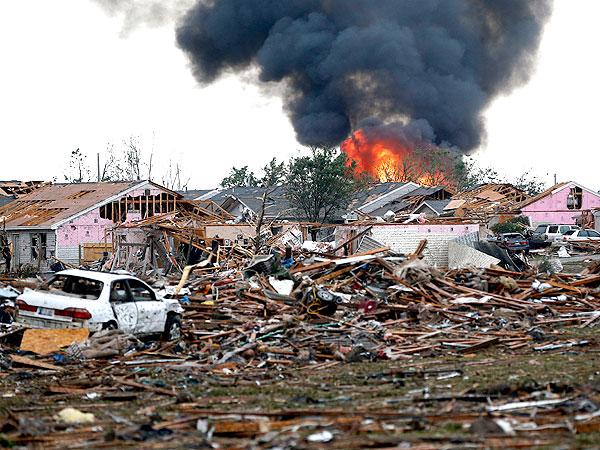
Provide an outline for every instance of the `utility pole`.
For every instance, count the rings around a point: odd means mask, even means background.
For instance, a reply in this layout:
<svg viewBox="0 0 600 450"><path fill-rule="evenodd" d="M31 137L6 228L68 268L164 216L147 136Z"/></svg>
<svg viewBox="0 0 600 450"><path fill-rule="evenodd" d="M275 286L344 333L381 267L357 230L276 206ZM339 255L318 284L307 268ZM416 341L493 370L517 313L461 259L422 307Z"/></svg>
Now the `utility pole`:
<svg viewBox="0 0 600 450"><path fill-rule="evenodd" d="M99 182L101 181L100 168L100 153L97 153L97 181Z"/></svg>
<svg viewBox="0 0 600 450"><path fill-rule="evenodd" d="M558 184L557 181L557 175L555 172L554 177L554 185Z"/></svg>

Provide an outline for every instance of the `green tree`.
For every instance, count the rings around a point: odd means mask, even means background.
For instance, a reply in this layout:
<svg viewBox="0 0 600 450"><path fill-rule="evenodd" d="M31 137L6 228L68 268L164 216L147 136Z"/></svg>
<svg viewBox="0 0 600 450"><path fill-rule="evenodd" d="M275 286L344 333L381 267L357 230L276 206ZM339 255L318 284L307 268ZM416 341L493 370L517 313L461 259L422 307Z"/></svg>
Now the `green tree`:
<svg viewBox="0 0 600 450"><path fill-rule="evenodd" d="M314 222L324 222L331 217L334 212L347 207L351 200L354 193L363 186L363 181L355 176L356 163L348 163L346 154L331 147L322 147L316 146L310 148L311 155L291 159L288 170L286 194L291 206L303 212L307 219Z"/></svg>
<svg viewBox="0 0 600 450"><path fill-rule="evenodd" d="M503 181L497 171L489 167L479 167L472 158L462 157L456 164L454 170L457 190L461 191L471 189L479 185L489 183L502 183L507 181Z"/></svg>
<svg viewBox="0 0 600 450"><path fill-rule="evenodd" d="M530 171L526 171L521 175L513 182L514 186L524 191L532 196L538 195L546 189L546 183L537 177L531 174Z"/></svg>
<svg viewBox="0 0 600 450"><path fill-rule="evenodd" d="M285 162L278 162L276 158L273 158L267 165L263 167L263 176L260 181L260 185L263 187L267 187L276 186L282 183L285 179L287 174L287 170Z"/></svg>
<svg viewBox="0 0 600 450"><path fill-rule="evenodd" d="M222 180L220 184L222 188L241 187L256 187L260 184L255 175L248 167L249 166L245 166L241 168L232 167L229 175Z"/></svg>

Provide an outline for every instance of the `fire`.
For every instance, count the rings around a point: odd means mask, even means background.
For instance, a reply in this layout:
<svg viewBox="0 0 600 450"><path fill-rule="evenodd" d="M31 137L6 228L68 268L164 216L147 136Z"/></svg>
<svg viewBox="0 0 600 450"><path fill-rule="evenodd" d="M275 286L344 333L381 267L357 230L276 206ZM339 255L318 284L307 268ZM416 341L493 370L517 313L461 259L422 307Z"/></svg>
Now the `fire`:
<svg viewBox="0 0 600 450"><path fill-rule="evenodd" d="M365 173L382 182L398 181L403 182L412 181L425 186L442 185L450 185L443 172L440 168L433 168L427 154L428 149L417 151L415 147L410 147L397 140L368 136L364 130L358 130L341 144L341 148L348 156L349 160L356 162L356 173Z"/></svg>

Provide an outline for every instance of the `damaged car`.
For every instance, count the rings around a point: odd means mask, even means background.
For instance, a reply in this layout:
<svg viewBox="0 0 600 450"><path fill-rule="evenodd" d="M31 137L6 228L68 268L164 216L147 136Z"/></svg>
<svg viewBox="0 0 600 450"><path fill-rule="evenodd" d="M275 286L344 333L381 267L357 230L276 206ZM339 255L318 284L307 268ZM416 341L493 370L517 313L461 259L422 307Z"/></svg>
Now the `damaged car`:
<svg viewBox="0 0 600 450"><path fill-rule="evenodd" d="M127 275L79 270L65 270L56 274L41 288L36 290L26 289L16 300L16 322L32 328L75 328L84 327L94 332L104 329L119 329L127 333L140 336L151 335L162 335L165 339L172 340L181 338L181 317L183 309L177 300L163 298L144 282L132 276Z"/></svg>

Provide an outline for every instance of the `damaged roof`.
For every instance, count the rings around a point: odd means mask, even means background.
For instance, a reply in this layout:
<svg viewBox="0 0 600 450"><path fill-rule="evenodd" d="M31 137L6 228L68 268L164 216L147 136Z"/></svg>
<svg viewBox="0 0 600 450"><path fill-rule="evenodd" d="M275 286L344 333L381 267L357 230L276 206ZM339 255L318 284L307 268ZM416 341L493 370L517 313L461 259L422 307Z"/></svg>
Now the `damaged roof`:
<svg viewBox="0 0 600 450"><path fill-rule="evenodd" d="M146 181L128 182L76 183L69 183L46 185L0 208L0 218L4 218L6 222L6 228L13 228L20 227L51 228L55 225L89 209L97 205L110 201L115 197L124 194L129 190L151 184Z"/></svg>
<svg viewBox="0 0 600 450"><path fill-rule="evenodd" d="M178 191L179 194L182 195L185 200L196 200L212 192L217 191L214 189L194 189L190 190Z"/></svg>
<svg viewBox="0 0 600 450"><path fill-rule="evenodd" d="M452 201L444 208L444 211L454 211L455 216L462 217L476 217L484 218L492 215L514 211L523 202L529 199L529 195L522 190L508 183L487 183L459 193L452 197Z"/></svg>
<svg viewBox="0 0 600 450"><path fill-rule="evenodd" d="M39 181L29 181L25 182L21 181L12 180L8 181L0 181L0 197L10 197L29 194L31 192L46 184L45 182Z"/></svg>
<svg viewBox="0 0 600 450"><path fill-rule="evenodd" d="M444 210L449 204L452 201L448 199L446 200L425 200L417 206L413 212L416 213L423 212L423 208L428 208L433 212L439 216L444 214Z"/></svg>
<svg viewBox="0 0 600 450"><path fill-rule="evenodd" d="M275 187L236 187L225 189L210 197L210 200L222 206L224 209L229 210L230 203L233 199L238 201L255 213L259 213L262 206L262 196L267 193L265 213L266 217L293 218L297 216L296 209L291 206L286 195L286 186L277 186Z"/></svg>

